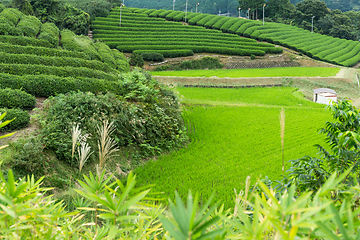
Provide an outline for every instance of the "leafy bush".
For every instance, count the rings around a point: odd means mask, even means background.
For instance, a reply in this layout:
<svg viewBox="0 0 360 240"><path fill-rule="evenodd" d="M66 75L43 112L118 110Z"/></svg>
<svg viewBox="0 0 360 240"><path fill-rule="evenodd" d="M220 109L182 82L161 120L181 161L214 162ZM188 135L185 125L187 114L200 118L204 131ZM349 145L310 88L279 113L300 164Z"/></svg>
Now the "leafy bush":
<svg viewBox="0 0 360 240"><path fill-rule="evenodd" d="M0 72L12 74L17 75L53 75L65 77L70 77L79 78L83 77L92 78L96 78L110 80L114 81L118 79L115 75L101 71L82 67L69 67L71 66L63 67L58 67L41 65L21 64L4 64L0 63Z"/></svg>
<svg viewBox="0 0 360 240"><path fill-rule="evenodd" d="M60 31L54 23L45 23L41 25L41 31L38 37L38 39L41 39L49 42L50 43L55 47L59 45L59 37Z"/></svg>
<svg viewBox="0 0 360 240"><path fill-rule="evenodd" d="M0 14L5 8L5 6L4 5L0 3Z"/></svg>
<svg viewBox="0 0 360 240"><path fill-rule="evenodd" d="M251 54L251 60L254 60L256 57L254 54Z"/></svg>
<svg viewBox="0 0 360 240"><path fill-rule="evenodd" d="M130 70L130 66L128 62L123 53L119 51L116 49L111 49L111 50L116 62L116 68L121 72L129 72Z"/></svg>
<svg viewBox="0 0 360 240"><path fill-rule="evenodd" d="M96 42L95 45L95 47L103 62L107 64L113 68L116 68L116 61L110 48L105 43L101 42Z"/></svg>
<svg viewBox="0 0 360 240"><path fill-rule="evenodd" d="M164 56L165 57L170 58L179 57L190 56L194 55L194 52L192 50L188 50L181 49L177 50L137 50L133 51L133 53L137 53L141 54L144 53L153 52L158 53Z"/></svg>
<svg viewBox="0 0 360 240"><path fill-rule="evenodd" d="M142 54L139 54L135 52L135 53L132 54L130 58L129 64L132 66L139 67L143 67L144 65L144 60L141 55Z"/></svg>
<svg viewBox="0 0 360 240"><path fill-rule="evenodd" d="M45 47L22 46L5 43L0 43L0 51L8 53L19 54L27 54L31 52L34 55L42 56L55 57L67 57L84 59L88 60L92 59L86 54L81 52L54 49ZM22 43L26 44L26 40ZM1 41L1 37L0 35L0 39Z"/></svg>
<svg viewBox="0 0 360 240"><path fill-rule="evenodd" d="M218 58L210 57L204 57L200 59L194 59L190 61L184 61L180 63L167 65L167 66L158 67L154 70L156 71L171 70L177 70L196 69L214 69L223 68L224 66L225 65L221 64Z"/></svg>
<svg viewBox="0 0 360 240"><path fill-rule="evenodd" d="M37 18L34 16L23 16L17 26L18 30L22 32L24 36L32 37L35 38L39 32L40 30L41 25L41 21Z"/></svg>
<svg viewBox="0 0 360 240"><path fill-rule="evenodd" d="M30 117L29 113L23 110L19 109L10 109L2 108L0 111L1 113L5 112L7 113L3 120L4 121L15 119L13 121L4 127L0 129L1 133L3 131L10 131L20 129L26 127L30 121Z"/></svg>
<svg viewBox="0 0 360 240"><path fill-rule="evenodd" d="M181 145L186 137L183 133L183 124L178 107L177 99L172 91L161 85L150 77L135 71L125 76L123 88L125 94L120 97L110 93L103 95L96 95L89 93L71 93L64 95L61 94L53 98L49 98L46 102L44 111L43 122L42 135L45 140L47 147L55 151L59 159L71 162L71 136L70 132L71 124L75 122L80 124L82 130L92 136L96 136L96 125L106 119L110 121L114 121L116 127L115 138L119 146L125 146L132 145L141 148L144 154L154 154L162 150L174 148ZM92 145L92 149L96 149L96 142L93 138Z"/></svg>
<svg viewBox="0 0 360 240"><path fill-rule="evenodd" d="M13 26L17 25L17 24L22 16L24 16L25 15L18 10L13 8L6 8L0 13L0 17L3 17L9 20Z"/></svg>
<svg viewBox="0 0 360 240"><path fill-rule="evenodd" d="M60 34L61 35L61 39L60 43L63 48L70 51L76 51L83 52L87 54L94 60L98 60L102 61L101 57L97 51L93 42L86 36L78 36L70 30L62 30Z"/></svg>
<svg viewBox="0 0 360 240"><path fill-rule="evenodd" d="M108 73L117 73L117 71L106 64L99 61L91 60L87 60L75 58L67 57L50 57L40 56L32 54L13 54L2 52L0 52L0 63L13 64L26 64L41 65L57 67L67 67L65 66L74 67L81 67L88 68L92 70L97 70L102 71ZM75 77L77 76L72 76Z"/></svg>
<svg viewBox="0 0 360 240"><path fill-rule="evenodd" d="M164 56L162 54L155 52L142 52L141 55L143 59L143 60L148 61L153 61L160 62L164 61Z"/></svg>
<svg viewBox="0 0 360 240"><path fill-rule="evenodd" d="M0 35L0 42L3 43L10 43L14 45L27 46L32 47L30 46L43 47L49 48L52 47L51 43L47 41L40 39L38 39L27 37L20 36L22 37L14 36L8 36ZM0 30L1 32L1 28L0 26ZM1 26L1 22L0 24Z"/></svg>
<svg viewBox="0 0 360 240"><path fill-rule="evenodd" d="M39 97L47 97L56 95L62 93L67 93L71 91L77 91L97 93L106 93L107 91L112 92L119 95L124 93L123 84L118 81L110 81L102 79L86 78L80 78L62 77L50 75L27 75L21 76L3 73L0 73L0 88L5 88L20 89L34 96Z"/></svg>
<svg viewBox="0 0 360 240"><path fill-rule="evenodd" d="M13 108L28 109L32 109L35 107L36 101L35 97L21 90L17 89L11 89L8 88L4 89L0 89L0 108Z"/></svg>

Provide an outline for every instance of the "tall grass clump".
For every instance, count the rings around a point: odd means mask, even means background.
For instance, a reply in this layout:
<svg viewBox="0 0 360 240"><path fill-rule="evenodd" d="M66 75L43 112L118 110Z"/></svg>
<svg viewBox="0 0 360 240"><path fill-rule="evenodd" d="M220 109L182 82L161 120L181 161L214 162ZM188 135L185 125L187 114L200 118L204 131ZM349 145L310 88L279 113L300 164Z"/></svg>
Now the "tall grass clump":
<svg viewBox="0 0 360 240"><path fill-rule="evenodd" d="M104 120L102 126L98 126L97 130L100 138L98 141L99 157L99 170L102 171L107 160L115 153L120 150L119 149L115 141L112 137L111 139L111 134L113 134L115 130L114 122L109 123L109 121L108 120Z"/></svg>
<svg viewBox="0 0 360 240"><path fill-rule="evenodd" d="M283 107L280 111L280 133L281 139L282 155L282 170L283 174L285 173L284 150L284 146L285 130L285 110Z"/></svg>

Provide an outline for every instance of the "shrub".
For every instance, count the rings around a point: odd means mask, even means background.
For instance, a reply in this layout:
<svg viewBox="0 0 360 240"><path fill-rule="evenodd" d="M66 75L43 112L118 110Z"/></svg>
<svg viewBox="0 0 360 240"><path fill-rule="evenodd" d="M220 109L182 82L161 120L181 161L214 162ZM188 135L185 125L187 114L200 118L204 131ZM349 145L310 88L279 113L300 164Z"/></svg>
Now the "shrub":
<svg viewBox="0 0 360 240"><path fill-rule="evenodd" d="M120 95L124 93L123 84L119 81L109 81L101 79L87 78L80 78L62 77L50 75L28 75L20 76L3 73L0 73L0 88L5 88L20 89L34 96L39 97L47 97L52 96L63 93L67 93L71 91L77 91L97 93L105 93L108 91Z"/></svg>
<svg viewBox="0 0 360 240"><path fill-rule="evenodd" d="M60 32L56 25L53 23L43 23L41 27L41 31L38 37L38 39L41 39L49 42L50 43L55 47L59 45L59 34Z"/></svg>
<svg viewBox="0 0 360 240"><path fill-rule="evenodd" d="M254 54L251 54L251 60L254 60L256 57Z"/></svg>
<svg viewBox="0 0 360 240"><path fill-rule="evenodd" d="M22 37L14 36L8 36L0 35L0 42L3 43L11 43L12 45L29 46L44 47L48 48L52 47L51 43L47 41L40 39L38 39L27 37L20 36ZM1 30L1 26L0 27L0 32Z"/></svg>
<svg viewBox="0 0 360 240"><path fill-rule="evenodd" d="M119 51L116 49L111 49L112 52L116 62L116 69L117 69L121 72L128 72L130 71L130 67L129 63L126 59L123 53Z"/></svg>
<svg viewBox="0 0 360 240"><path fill-rule="evenodd" d="M0 13L0 17L3 17L9 20L10 23L15 26L19 21L20 19L24 14L19 11L19 10L12 8L6 8Z"/></svg>
<svg viewBox="0 0 360 240"><path fill-rule="evenodd" d="M35 38L39 32L40 30L41 25L41 21L37 18L34 16L23 16L17 26L17 30L18 29L22 32L24 36L32 37Z"/></svg>
<svg viewBox="0 0 360 240"><path fill-rule="evenodd" d="M153 61L160 62L164 61L164 56L162 54L155 52L145 52L141 53L142 58L144 59L142 60L149 61Z"/></svg>
<svg viewBox="0 0 360 240"><path fill-rule="evenodd" d="M0 89L0 108L13 108L28 109L32 109L35 107L36 101L35 97L21 90L17 89L14 89L6 88L4 89Z"/></svg>
<svg viewBox="0 0 360 240"><path fill-rule="evenodd" d="M23 110L19 109L10 109L2 108L1 110L0 108L0 113L6 112L7 113L3 120L4 121L14 119L13 121L4 127L0 129L0 131L10 131L20 129L26 127L30 121L30 117L29 113Z"/></svg>
<svg viewBox="0 0 360 240"><path fill-rule="evenodd" d="M83 52L87 54L94 60L98 60L102 61L101 57L95 48L94 43L86 36L78 36L70 30L64 30L60 32L61 38L61 39L60 43L63 48L70 51L78 51Z"/></svg>
<svg viewBox="0 0 360 240"><path fill-rule="evenodd" d="M144 65L144 60L141 55L142 54L134 53L133 53L130 58L129 64L132 66L139 67L143 67Z"/></svg>
<svg viewBox="0 0 360 240"><path fill-rule="evenodd" d="M137 53L141 54L145 52L154 52L158 53L162 55L166 58L184 57L185 56L193 56L194 54L195 53L191 50L181 49L177 50L137 50L133 51L133 53Z"/></svg>
<svg viewBox="0 0 360 240"><path fill-rule="evenodd" d="M113 68L116 68L116 61L113 55L112 56L112 52L108 45L102 42L96 42L95 45L95 47L103 62L107 64Z"/></svg>
<svg viewBox="0 0 360 240"><path fill-rule="evenodd" d="M0 3L0 14L5 8L5 6L4 5Z"/></svg>

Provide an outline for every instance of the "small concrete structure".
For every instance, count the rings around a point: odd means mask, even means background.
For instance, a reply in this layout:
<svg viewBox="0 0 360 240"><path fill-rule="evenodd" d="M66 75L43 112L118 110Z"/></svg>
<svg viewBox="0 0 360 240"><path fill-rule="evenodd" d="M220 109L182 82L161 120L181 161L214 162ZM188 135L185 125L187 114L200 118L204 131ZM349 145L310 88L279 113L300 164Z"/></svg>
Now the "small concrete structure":
<svg viewBox="0 0 360 240"><path fill-rule="evenodd" d="M333 101L337 102L337 94L334 90L326 88L320 88L314 90L314 96L313 100L314 102L329 105Z"/></svg>

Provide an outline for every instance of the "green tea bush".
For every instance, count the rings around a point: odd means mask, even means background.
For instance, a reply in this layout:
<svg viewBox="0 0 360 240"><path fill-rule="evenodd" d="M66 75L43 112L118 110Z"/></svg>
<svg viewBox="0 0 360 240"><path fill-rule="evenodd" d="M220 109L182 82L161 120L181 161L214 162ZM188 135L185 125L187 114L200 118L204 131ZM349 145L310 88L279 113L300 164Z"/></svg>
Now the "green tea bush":
<svg viewBox="0 0 360 240"><path fill-rule="evenodd" d="M139 67L143 67L144 65L144 59L143 59L141 54L135 52L135 53L132 54L129 61L130 66Z"/></svg>
<svg viewBox="0 0 360 240"><path fill-rule="evenodd" d="M17 26L17 30L18 29L22 32L24 36L32 37L34 38L36 37L40 30L41 24L41 22L37 17L33 16L23 16Z"/></svg>
<svg viewBox="0 0 360 240"><path fill-rule="evenodd" d="M87 60L75 58L67 57L52 57L40 56L32 54L13 54L2 52L0 52L0 63L13 64L26 64L41 65L59 67L67 67L65 66L74 67L79 67L90 68L88 69L103 71L107 73L116 73L118 72L107 64L103 63L99 61L91 60ZM115 65L115 58L114 60L114 67Z"/></svg>
<svg viewBox="0 0 360 240"><path fill-rule="evenodd" d="M141 13L144 14L148 15L155 11L158 11L155 9L147 9Z"/></svg>
<svg viewBox="0 0 360 240"><path fill-rule="evenodd" d="M223 18L216 22L212 27L213 29L217 29L220 30L224 23L225 23L230 20L231 20L231 19L227 17L223 17Z"/></svg>
<svg viewBox="0 0 360 240"><path fill-rule="evenodd" d="M52 47L52 44L49 42L45 40L26 37L21 36L21 37L16 36L12 36L0 35L0 43L10 43L13 45L29 46L42 47L48 48Z"/></svg>
<svg viewBox="0 0 360 240"><path fill-rule="evenodd" d="M102 60L101 56L99 54L95 48L94 43L86 36L78 36L70 30L62 30L60 34L61 38L60 43L63 48L70 51L76 51L83 52L87 54L94 60Z"/></svg>
<svg viewBox="0 0 360 240"><path fill-rule="evenodd" d="M167 10L162 9L154 11L147 16L151 17L159 17L159 14L166 11Z"/></svg>
<svg viewBox="0 0 360 240"><path fill-rule="evenodd" d="M158 67L154 70L156 71L171 70L179 70L198 69L214 69L223 68L224 66L219 60L218 58L210 57L204 57L200 59L195 59L188 61L184 61L180 63L172 64L166 66Z"/></svg>
<svg viewBox="0 0 360 240"><path fill-rule="evenodd" d="M205 14L204 13L205 17L196 22L196 25L200 26L204 26L206 22L207 22L215 16L210 14Z"/></svg>
<svg viewBox="0 0 360 240"><path fill-rule="evenodd" d="M2 128L0 128L0 132L7 131L11 131L23 128L27 126L30 121L30 117L29 113L23 110L19 109L13 109L1 108L0 111L2 113L6 112L7 113L3 121L14 119L13 121L4 127Z"/></svg>
<svg viewBox="0 0 360 240"><path fill-rule="evenodd" d="M0 13L0 17L3 17L7 19L11 22L12 25L17 25L20 19L21 18L25 15L18 10L13 8L6 8Z"/></svg>
<svg viewBox="0 0 360 240"><path fill-rule="evenodd" d="M121 72L128 72L130 71L130 67L129 63L122 52L121 52L116 49L111 49L111 50L116 62L116 69L117 69Z"/></svg>
<svg viewBox="0 0 360 240"><path fill-rule="evenodd" d="M21 76L3 73L0 73L0 88L5 88L20 89L34 96L39 97L45 97L54 96L61 93L67 93L72 91L76 91L97 93L101 93L112 92L118 95L124 94L123 84L118 81L109 81L101 79L87 78L80 78L62 77L51 75L27 75Z"/></svg>
<svg viewBox="0 0 360 240"><path fill-rule="evenodd" d="M14 27L13 25L7 18L3 17L0 16L0 35L6 35L10 34L10 33Z"/></svg>
<svg viewBox="0 0 360 240"><path fill-rule="evenodd" d="M35 107L36 101L35 97L21 90L17 89L14 89L6 88L4 89L0 89L0 108L8 108L32 109Z"/></svg>
<svg viewBox="0 0 360 240"><path fill-rule="evenodd" d="M166 20L170 21L175 20L173 19L181 13L184 13L181 11L174 11L169 14L165 16Z"/></svg>
<svg viewBox="0 0 360 240"><path fill-rule="evenodd" d="M55 47L59 45L59 37L60 31L54 23L45 23L41 25L41 31L38 37L38 39L41 39L49 42L50 43Z"/></svg>
<svg viewBox="0 0 360 240"><path fill-rule="evenodd" d="M227 32L229 28L235 24L238 20L239 19L230 19L224 23L221 27L220 30L225 33L226 32Z"/></svg>
<svg viewBox="0 0 360 240"><path fill-rule="evenodd" d="M141 53L142 58L144 59L142 60L149 61L153 61L160 62L164 61L164 56L162 54L155 52L145 52Z"/></svg>
<svg viewBox="0 0 360 240"><path fill-rule="evenodd" d="M107 64L113 68L116 68L116 61L109 46L104 43L99 41L95 43L95 47L103 62Z"/></svg>
<svg viewBox="0 0 360 240"><path fill-rule="evenodd" d="M5 6L4 5L0 3L0 14L5 8Z"/></svg>
<svg viewBox="0 0 360 240"><path fill-rule="evenodd" d="M172 10L168 10L164 11L160 13L159 13L158 17L165 18L166 18L167 15L173 12Z"/></svg>
<svg viewBox="0 0 360 240"><path fill-rule="evenodd" d="M190 19L188 22L190 25L197 25L197 22L206 17L206 16L205 14L202 14L198 15Z"/></svg>
<svg viewBox="0 0 360 240"><path fill-rule="evenodd" d="M204 27L208 28L212 28L213 25L217 22L221 20L223 18L220 16L213 16L213 18L206 22L204 26Z"/></svg>
<svg viewBox="0 0 360 240"><path fill-rule="evenodd" d="M103 72L104 71L95 70L87 68L81 67L59 67L39 65L23 64L4 64L0 63L0 72L12 74L17 75L54 75L64 77L72 77L76 78L80 77L95 78L104 79L113 81L119 79L115 75Z"/></svg>
<svg viewBox="0 0 360 240"><path fill-rule="evenodd" d="M136 50L132 52L134 53L138 53L140 54L148 52L154 52L158 53L162 55L166 58L173 58L178 57L193 56L194 54L195 53L191 50L180 49L178 50Z"/></svg>
<svg viewBox="0 0 360 240"><path fill-rule="evenodd" d="M185 16L185 14L186 13L182 12L180 13L179 13L175 16L173 18L174 21L178 21L179 22L183 20Z"/></svg>
<svg viewBox="0 0 360 240"><path fill-rule="evenodd" d="M249 20L242 19L238 19L238 21L229 28L228 31L229 33L233 33L233 34L237 32L237 31L240 27L242 25L249 21Z"/></svg>

